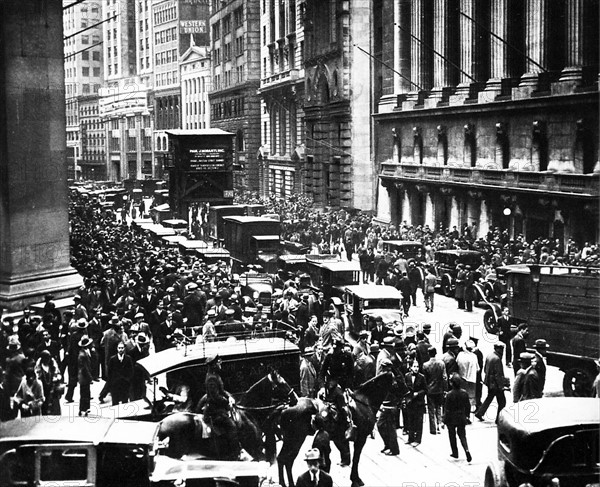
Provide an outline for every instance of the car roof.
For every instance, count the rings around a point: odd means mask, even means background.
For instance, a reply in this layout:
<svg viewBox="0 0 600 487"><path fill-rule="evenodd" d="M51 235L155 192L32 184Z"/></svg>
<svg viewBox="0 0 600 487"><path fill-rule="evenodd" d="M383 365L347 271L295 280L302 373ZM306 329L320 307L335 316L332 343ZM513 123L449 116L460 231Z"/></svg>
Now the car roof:
<svg viewBox="0 0 600 487"><path fill-rule="evenodd" d="M98 417L88 418L68 416L44 416L42 421L39 417L22 418L9 421L2 424L2 434L0 438L0 442L12 442L17 441L31 443L53 442L80 443L91 443L95 444L104 443L130 444L151 443L154 439L158 427L157 423L129 420L125 421L112 418Z"/></svg>
<svg viewBox="0 0 600 487"><path fill-rule="evenodd" d="M384 243L401 246L408 245L412 245L416 246L423 247L423 244L421 242L408 240L383 240L383 244Z"/></svg>
<svg viewBox="0 0 600 487"><path fill-rule="evenodd" d="M360 264L355 261L326 261L324 262L317 263L318 267L320 267L332 271L336 272L349 271L360 271Z"/></svg>
<svg viewBox="0 0 600 487"><path fill-rule="evenodd" d="M264 217L264 216L260 217L252 216L224 216L222 220L235 222L240 223L278 223L278 221L273 219Z"/></svg>
<svg viewBox="0 0 600 487"><path fill-rule="evenodd" d="M279 241L280 238L279 235L252 235L251 238L257 241L270 241L275 240Z"/></svg>
<svg viewBox="0 0 600 487"><path fill-rule="evenodd" d="M171 348L158 352L136 362L149 373L151 377L164 373L189 367L204 364L207 357L218 355L225 361L247 358L299 352L299 348L290 341L280 337L271 337L248 340L222 341L205 342L179 349Z"/></svg>
<svg viewBox="0 0 600 487"><path fill-rule="evenodd" d="M481 251L471 250L451 249L447 249L445 250L439 250L434 253L439 254L460 255L481 255Z"/></svg>
<svg viewBox="0 0 600 487"><path fill-rule="evenodd" d="M345 289L363 299L401 299L401 294L399 290L392 286L386 285L364 284L360 284L358 285L353 285L345 286Z"/></svg>
<svg viewBox="0 0 600 487"><path fill-rule="evenodd" d="M557 397L521 401L503 409L501 413L499 429L509 429L522 431L528 434L532 434L546 430L575 426L596 425L600 424L600 403L597 398Z"/></svg>

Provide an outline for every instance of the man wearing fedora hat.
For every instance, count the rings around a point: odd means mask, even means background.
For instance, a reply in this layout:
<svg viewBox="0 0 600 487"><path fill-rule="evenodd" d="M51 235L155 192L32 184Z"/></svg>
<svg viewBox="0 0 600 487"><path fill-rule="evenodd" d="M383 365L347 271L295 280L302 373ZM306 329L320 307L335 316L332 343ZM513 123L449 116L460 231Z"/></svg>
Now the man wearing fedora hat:
<svg viewBox="0 0 600 487"><path fill-rule="evenodd" d="M532 363L535 357L534 354L527 352L522 352L519 357L520 368L515 378L513 386L513 402L519 402L525 400L538 398L542 396L540 392L540 383L539 376Z"/></svg>
<svg viewBox="0 0 600 487"><path fill-rule="evenodd" d="M493 345L495 350L486 357L484 367L484 383L488 390L487 396L479 409L475 412L475 417L481 421L484 421L484 415L494 398L497 400L498 406L496 418L497 423L500 411L506 406L506 400L504 392L507 383L504 373L504 368L502 362L502 356L504 349L504 345L500 342Z"/></svg>
<svg viewBox="0 0 600 487"><path fill-rule="evenodd" d="M316 390L317 380L317 372L311 359L314 354L314 349L311 347L306 347L302 354L302 359L300 365L300 377L301 397L316 398L317 388Z"/></svg>
<svg viewBox="0 0 600 487"><path fill-rule="evenodd" d="M90 348L93 343L92 339L85 335L78 341L79 351L77 362L77 379L80 389L79 416L87 416L89 413L91 397L90 386L93 380Z"/></svg>
<svg viewBox="0 0 600 487"><path fill-rule="evenodd" d="M540 397L542 397L546 379L546 354L549 347L548 342L544 339L536 339L536 340L533 346L533 352L535 356L533 361L533 365L539 377L539 391Z"/></svg>
<svg viewBox="0 0 600 487"><path fill-rule="evenodd" d="M296 482L296 487L332 487L333 485L332 477L326 472L321 469L321 455L319 449L313 448L308 451L305 455L305 461L307 462L308 470L299 476Z"/></svg>
<svg viewBox="0 0 600 487"><path fill-rule="evenodd" d="M127 353L132 360L133 364L133 374L131 382L130 397L134 401L145 397L146 371L137 364L143 358L149 356L149 347L150 341L148 337L145 333L138 333L135 339L135 344L133 348L127 351Z"/></svg>
<svg viewBox="0 0 600 487"><path fill-rule="evenodd" d="M69 329L69 334L67 343L67 347L65 351L65 360L68 373L68 380L67 391L65 397L67 403L73 402L74 390L78 383L78 373L80 350L81 346L79 344L84 336L87 337L87 320L83 318L76 321L76 324ZM91 360L91 353L90 355L90 362Z"/></svg>

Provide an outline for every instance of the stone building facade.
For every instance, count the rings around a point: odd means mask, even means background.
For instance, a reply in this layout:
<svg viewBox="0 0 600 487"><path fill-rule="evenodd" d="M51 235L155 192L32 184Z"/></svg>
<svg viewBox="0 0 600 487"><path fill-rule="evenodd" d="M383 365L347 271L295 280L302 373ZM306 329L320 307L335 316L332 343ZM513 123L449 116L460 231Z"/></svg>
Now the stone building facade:
<svg viewBox="0 0 600 487"><path fill-rule="evenodd" d="M371 210L375 208L376 173L371 152L372 142L372 127L371 114L374 108L371 95L371 87L373 80L373 63L371 59L372 25L372 2L351 2L347 0L308 0L303 4L305 68L305 108L306 144L305 184L306 192L311 195L318 206L349 207Z"/></svg>
<svg viewBox="0 0 600 487"><path fill-rule="evenodd" d="M262 144L258 155L260 192L265 195L274 194L284 198L303 190L304 144L303 108L304 100L304 72L302 48L304 44L303 23L300 15L300 7L304 4L293 0L276 1L270 0L262 3L261 18L261 80L260 84Z"/></svg>
<svg viewBox="0 0 600 487"><path fill-rule="evenodd" d="M259 170L257 156L261 144L260 121L260 98L258 94L260 79L260 35L259 28L260 0L240 0L220 1L214 0L211 5L210 25L212 90L209 94L211 127L221 129L235 134L234 187L259 191Z"/></svg>
<svg viewBox="0 0 600 487"><path fill-rule="evenodd" d="M377 218L381 221L448 228L474 224L480 237L494 226L509 228L512 235L523 234L528 241L538 237L580 240L598 240L598 0L375 0L374 5L374 50L379 60L374 93L377 104L374 151L379 173Z"/></svg>

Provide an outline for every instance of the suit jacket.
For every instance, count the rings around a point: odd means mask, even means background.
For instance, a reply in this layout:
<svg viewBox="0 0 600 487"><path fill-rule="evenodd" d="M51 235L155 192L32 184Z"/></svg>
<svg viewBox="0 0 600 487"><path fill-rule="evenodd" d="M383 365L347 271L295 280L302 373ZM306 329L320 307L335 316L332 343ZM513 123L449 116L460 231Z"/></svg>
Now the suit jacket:
<svg viewBox="0 0 600 487"><path fill-rule="evenodd" d="M503 390L505 381L504 371L501 356L494 352L493 352L486 357L484 368L485 377L484 378L484 384L491 390Z"/></svg>
<svg viewBox="0 0 600 487"><path fill-rule="evenodd" d="M130 385L133 375L133 362L130 356L124 353L123 361L119 360L118 356L114 355L109 359L108 366L108 382L111 388L123 388L128 389Z"/></svg>
<svg viewBox="0 0 600 487"><path fill-rule="evenodd" d="M423 364L423 373L426 380L428 394L443 394L447 387L447 378L445 365L443 361L434 357L433 357Z"/></svg>
<svg viewBox="0 0 600 487"><path fill-rule="evenodd" d="M444 407L444 415L443 420L446 425L452 425L456 426L461 425L466 425L470 414L471 407L468 394L464 389L452 389L446 396Z"/></svg>
<svg viewBox="0 0 600 487"><path fill-rule="evenodd" d="M312 481L310 472L306 471L298 477L296 483L296 487L315 487L314 483ZM319 477L316 487L332 487L333 483L331 476L322 470L318 473Z"/></svg>
<svg viewBox="0 0 600 487"><path fill-rule="evenodd" d="M408 391L407 396L407 407L415 409L425 409L425 397L427 389L425 378L421 373L413 374L411 371L405 374L405 380Z"/></svg>
<svg viewBox="0 0 600 487"><path fill-rule="evenodd" d="M513 354L512 361L514 370L517 371L519 370L519 362L520 354L526 351L526 343L524 337L520 333L516 333L518 334L512 339L512 346Z"/></svg>
<svg viewBox="0 0 600 487"><path fill-rule="evenodd" d="M79 351L78 360L78 381L80 385L87 385L91 384L93 379L91 361L91 355L89 350L83 349Z"/></svg>

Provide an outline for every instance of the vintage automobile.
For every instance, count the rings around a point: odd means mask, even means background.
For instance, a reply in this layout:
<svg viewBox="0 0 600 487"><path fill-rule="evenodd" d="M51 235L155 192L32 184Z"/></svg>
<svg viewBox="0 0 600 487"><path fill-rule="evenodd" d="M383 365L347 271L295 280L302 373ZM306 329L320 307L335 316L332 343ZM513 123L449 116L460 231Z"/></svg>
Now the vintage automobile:
<svg viewBox="0 0 600 487"><path fill-rule="evenodd" d="M272 278L267 273L244 273L240 275L240 284L242 296L246 296L252 300L256 306L256 304L262 304L264 311L269 313L271 312L273 291L273 285Z"/></svg>
<svg viewBox="0 0 600 487"><path fill-rule="evenodd" d="M333 297L342 297L345 287L349 285L355 285L359 283L360 264L355 261L343 261L338 259L312 260L311 258L316 256L307 256L308 275L310 275L312 286L320 289L324 292L326 299Z"/></svg>
<svg viewBox="0 0 600 487"><path fill-rule="evenodd" d="M403 240L382 240L383 250L391 252L396 251L407 259L414 259L418 262L421 262L425 260L425 249L423 244L417 241Z"/></svg>
<svg viewBox="0 0 600 487"><path fill-rule="evenodd" d="M466 265L470 265L474 272L480 265L482 256L481 252L472 250L441 250L435 252L435 268L437 276L437 283L442 293L446 296L453 296L456 285L456 265L460 263ZM477 281L480 277L478 272L476 272L475 280Z"/></svg>
<svg viewBox="0 0 600 487"><path fill-rule="evenodd" d="M174 459L161 454L161 446L158 440L158 423L97 417L93 418L83 418L68 416L45 416L43 421L38 417L21 418L3 423L0 438L0 485L8 487L27 486L68 487L130 487L190 485L214 486L221 485L233 485L258 486L266 477L268 465L264 462L220 461L205 459ZM217 479L227 480L218 485Z"/></svg>
<svg viewBox="0 0 600 487"><path fill-rule="evenodd" d="M501 412L498 423L498 460L487 466L484 478L484 487L519 487L525 485L537 487L598 487L600 471L599 430L600 417L597 399L587 398L545 398L519 402Z"/></svg>
<svg viewBox="0 0 600 487"><path fill-rule="evenodd" d="M367 320L371 316L381 316L385 325L403 324L401 305L401 292L392 286L367 284L345 286L343 298L344 316L347 322L347 329L353 333L357 333L363 329Z"/></svg>

